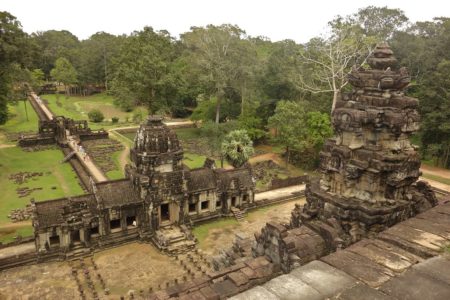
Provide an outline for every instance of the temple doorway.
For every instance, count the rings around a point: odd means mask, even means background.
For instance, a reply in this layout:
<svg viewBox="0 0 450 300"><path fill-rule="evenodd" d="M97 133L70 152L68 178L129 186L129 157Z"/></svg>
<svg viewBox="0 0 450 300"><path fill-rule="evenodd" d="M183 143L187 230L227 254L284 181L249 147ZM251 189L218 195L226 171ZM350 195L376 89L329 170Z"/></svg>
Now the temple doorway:
<svg viewBox="0 0 450 300"><path fill-rule="evenodd" d="M160 207L161 223L164 222L170 221L170 216L169 205L168 203L164 203L163 205L162 203Z"/></svg>
<svg viewBox="0 0 450 300"><path fill-rule="evenodd" d="M81 242L80 235L80 231L78 230L76 230L71 232L71 238L73 243L76 244L80 243Z"/></svg>

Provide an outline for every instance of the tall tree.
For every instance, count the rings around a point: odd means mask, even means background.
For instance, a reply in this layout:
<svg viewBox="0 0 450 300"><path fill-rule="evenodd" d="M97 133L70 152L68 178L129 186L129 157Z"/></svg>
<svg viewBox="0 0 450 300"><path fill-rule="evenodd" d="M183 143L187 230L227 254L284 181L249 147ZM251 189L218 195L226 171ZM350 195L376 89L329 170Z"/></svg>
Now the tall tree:
<svg viewBox="0 0 450 300"><path fill-rule="evenodd" d="M304 51L300 52L301 57L305 61L299 77L299 87L312 93L331 93L333 96L331 111L333 111L339 94L347 85L347 75L352 66L360 66L365 64L367 58L371 53L376 43L390 38L394 32L403 26L408 20L402 11L398 9L390 9L386 7L378 7L370 6L359 10L356 14L344 17L338 16L329 23L329 35L324 38L314 38L307 44Z"/></svg>
<svg viewBox="0 0 450 300"><path fill-rule="evenodd" d="M136 104L144 104L148 106L150 110L154 112L166 107L170 106L170 102L176 94L176 80L171 76L170 67L175 58L174 45L174 41L167 31L162 31L156 32L150 27L146 27L141 31L137 31L127 38L122 46L116 62L116 70L111 83L111 90L118 100L118 104L127 110Z"/></svg>
<svg viewBox="0 0 450 300"><path fill-rule="evenodd" d="M125 37L121 36L116 36L103 32L98 32L91 36L86 40L82 41L80 47L81 48L80 55L80 65L78 68L80 82L86 84L102 84L107 91L109 87L108 82L114 71L114 66L113 61L118 58L119 51L122 43Z"/></svg>
<svg viewBox="0 0 450 300"><path fill-rule="evenodd" d="M75 69L72 65L67 59L63 58L58 58L55 63L55 67L52 69L50 73L53 79L64 84L66 93L68 95L70 95L70 86L73 84L77 83L77 73Z"/></svg>
<svg viewBox="0 0 450 300"><path fill-rule="evenodd" d="M0 124L4 124L7 120L8 116L7 101L12 89L13 78L14 70L20 69L28 64L30 60L29 49L29 42L26 34L22 30L20 22L12 15L8 12L0 11Z"/></svg>
<svg viewBox="0 0 450 300"><path fill-rule="evenodd" d="M233 86L232 82L236 82L240 78L246 75L245 64L242 64L244 57L248 57L246 53L249 49L242 42L242 38L246 33L238 27L227 24L219 26L209 25L205 27L192 27L190 32L185 33L181 35L181 40L189 51L190 63L192 67L198 70L199 78L203 83L206 88L206 92L216 98L216 113L215 122L219 124L222 104L229 94L230 90Z"/></svg>
<svg viewBox="0 0 450 300"><path fill-rule="evenodd" d="M80 52L80 43L77 37L67 30L49 30L44 32L39 31L31 35L31 38L34 43L39 49L34 58L34 67L43 70L46 76L50 76L50 72L55 66L56 60L61 57L66 59L75 66L79 66Z"/></svg>

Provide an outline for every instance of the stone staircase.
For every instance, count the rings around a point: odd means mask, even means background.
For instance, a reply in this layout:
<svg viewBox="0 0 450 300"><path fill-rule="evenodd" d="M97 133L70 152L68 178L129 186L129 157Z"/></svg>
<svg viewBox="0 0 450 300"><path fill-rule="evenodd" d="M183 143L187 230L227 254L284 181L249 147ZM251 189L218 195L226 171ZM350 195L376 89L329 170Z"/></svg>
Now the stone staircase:
<svg viewBox="0 0 450 300"><path fill-rule="evenodd" d="M243 211L240 210L240 209L233 207L232 206L231 211L238 222L240 222L244 220L244 215Z"/></svg>
<svg viewBox="0 0 450 300"><path fill-rule="evenodd" d="M75 151L72 151L68 154L67 154L61 162L61 163L65 163L66 162L73 157L76 153Z"/></svg>
<svg viewBox="0 0 450 300"><path fill-rule="evenodd" d="M70 251L66 253L66 259L70 261L75 260L86 257L92 255L92 252L90 248L88 248L84 247L80 242L80 244L74 245L74 246Z"/></svg>
<svg viewBox="0 0 450 300"><path fill-rule="evenodd" d="M158 230L156 232L152 239L154 243L160 250L165 252L171 256L179 255L190 251L194 249L196 242L188 238L186 233L182 231L180 227L173 225L162 227Z"/></svg>

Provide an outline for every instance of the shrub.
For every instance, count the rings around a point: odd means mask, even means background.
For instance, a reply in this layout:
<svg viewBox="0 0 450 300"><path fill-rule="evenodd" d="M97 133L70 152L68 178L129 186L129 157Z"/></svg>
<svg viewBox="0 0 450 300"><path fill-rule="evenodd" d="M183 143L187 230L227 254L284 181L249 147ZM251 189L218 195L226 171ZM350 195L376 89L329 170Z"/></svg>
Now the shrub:
<svg viewBox="0 0 450 300"><path fill-rule="evenodd" d="M88 117L91 122L98 123L103 121L104 120L104 116L102 112L101 111L97 109L94 109L90 111L89 110Z"/></svg>
<svg viewBox="0 0 450 300"><path fill-rule="evenodd" d="M118 123L119 119L118 117L112 117L111 119L112 123Z"/></svg>

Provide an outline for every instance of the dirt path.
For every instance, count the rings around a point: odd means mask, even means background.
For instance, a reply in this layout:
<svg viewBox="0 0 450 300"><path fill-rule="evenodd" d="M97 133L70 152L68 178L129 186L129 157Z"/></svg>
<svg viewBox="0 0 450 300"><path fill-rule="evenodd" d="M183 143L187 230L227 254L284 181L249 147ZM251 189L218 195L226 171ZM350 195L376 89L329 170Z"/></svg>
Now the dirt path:
<svg viewBox="0 0 450 300"><path fill-rule="evenodd" d="M19 222L11 223L13 222L2 224L1 225L1 229L12 229L19 228L27 226L31 226L32 225L31 221L23 221Z"/></svg>
<svg viewBox="0 0 450 300"><path fill-rule="evenodd" d="M118 141L124 146L124 150L121 153L119 157L119 161L120 169L124 171L125 165L129 163L129 159L128 156L130 149L129 145L126 141L126 137L116 131L118 129L111 129L107 131L111 134L111 138L112 138Z"/></svg>
<svg viewBox="0 0 450 300"><path fill-rule="evenodd" d="M128 162L128 154L130 150L128 146L124 144L123 144L125 148L120 155L119 158L120 169L123 170L124 170L126 165Z"/></svg>
<svg viewBox="0 0 450 300"><path fill-rule="evenodd" d="M421 166L421 170L423 173L433 175L442 177L450 179L450 170L442 168L422 164Z"/></svg>
<svg viewBox="0 0 450 300"><path fill-rule="evenodd" d="M16 145L12 144L0 144L0 149L9 148L16 147Z"/></svg>

